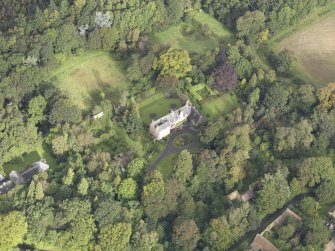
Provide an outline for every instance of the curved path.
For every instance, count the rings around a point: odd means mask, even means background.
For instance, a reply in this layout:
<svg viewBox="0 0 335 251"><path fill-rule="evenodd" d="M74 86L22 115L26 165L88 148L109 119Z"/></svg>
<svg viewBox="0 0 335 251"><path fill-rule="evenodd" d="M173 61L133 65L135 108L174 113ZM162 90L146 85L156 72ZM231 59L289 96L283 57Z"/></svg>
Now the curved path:
<svg viewBox="0 0 335 251"><path fill-rule="evenodd" d="M151 172L155 170L160 161L161 161L166 157L172 154L181 152L182 150L187 149L191 149L198 144L199 144L199 133L196 129L189 127L178 131L177 131L170 135L170 137L164 150L157 158L157 159L152 162L148 169L148 172ZM192 142L184 147L176 147L174 144L175 139L180 135L181 135L186 133L191 134L193 139Z"/></svg>

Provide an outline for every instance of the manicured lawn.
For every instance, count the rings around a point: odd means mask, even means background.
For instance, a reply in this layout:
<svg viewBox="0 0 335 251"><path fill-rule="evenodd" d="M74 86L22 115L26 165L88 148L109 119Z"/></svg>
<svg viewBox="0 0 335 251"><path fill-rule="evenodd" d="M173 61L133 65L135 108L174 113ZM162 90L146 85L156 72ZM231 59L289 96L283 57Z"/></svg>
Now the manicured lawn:
<svg viewBox="0 0 335 251"><path fill-rule="evenodd" d="M55 166L56 166L56 162L53 156L52 156L50 148L45 144L43 144L33 151L29 153L27 153L23 155L19 158L15 159L12 161L5 164L4 165L4 170L7 175L12 171L14 170L19 171L23 171L33 163L42 159L45 159L51 168Z"/></svg>
<svg viewBox="0 0 335 251"><path fill-rule="evenodd" d="M171 178L173 174L174 164L178 155L176 154L172 154L166 157L158 164L157 169L158 170L162 173L165 179Z"/></svg>
<svg viewBox="0 0 335 251"><path fill-rule="evenodd" d="M140 103L140 111L141 117L143 121L146 125L149 125L153 118L155 120L167 114L171 111L173 105L176 109L179 108L183 105L181 100L178 98L169 98L165 97L163 93L158 93L144 100Z"/></svg>
<svg viewBox="0 0 335 251"><path fill-rule="evenodd" d="M239 104L237 97L233 94L232 93L228 93L212 99L207 100L205 103L201 104L201 111L202 115L209 119L214 119L221 115L226 114L230 112L236 108Z"/></svg>
<svg viewBox="0 0 335 251"><path fill-rule="evenodd" d="M161 32L155 33L151 35L151 39L153 42L160 43L164 45L187 50L191 53L203 54L208 51L222 46L222 41L232 41L233 37L229 30L225 28L222 24L213 17L206 13L202 11L194 11L191 15L190 21L169 27L167 30ZM201 30L201 25L206 25L204 24L208 25L210 32L211 30L212 36L205 36Z"/></svg>
<svg viewBox="0 0 335 251"><path fill-rule="evenodd" d="M125 62L117 60L107 52L103 51L85 51L80 55L69 59L55 71L52 77L56 77L56 86L76 104L83 109L91 107L99 98L99 93L104 92L107 97L113 100L117 100L120 94L123 90L127 90L130 84L122 67Z"/></svg>

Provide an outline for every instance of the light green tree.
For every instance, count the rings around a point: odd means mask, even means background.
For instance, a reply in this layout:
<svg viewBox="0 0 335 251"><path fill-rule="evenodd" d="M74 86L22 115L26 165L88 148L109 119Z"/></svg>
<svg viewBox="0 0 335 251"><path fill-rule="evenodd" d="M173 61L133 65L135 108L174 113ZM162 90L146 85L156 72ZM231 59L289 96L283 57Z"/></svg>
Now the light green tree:
<svg viewBox="0 0 335 251"><path fill-rule="evenodd" d="M204 233L204 237L203 237L206 244L210 251L211 250L220 251L225 250L231 245L232 241L232 235L231 230L226 218L223 215L223 217L212 219L209 224Z"/></svg>
<svg viewBox="0 0 335 251"><path fill-rule="evenodd" d="M28 224L27 224L25 216L20 212L16 211L12 211L7 214L1 215L0 216L0 222L1 220L0 229L0 235L1 233L0 244L1 250L11 250L17 245L21 243L22 243L24 235L27 233Z"/></svg>
<svg viewBox="0 0 335 251"><path fill-rule="evenodd" d="M88 190L89 186L89 184L87 180L88 179L82 178L78 186L78 193L82 195L87 195Z"/></svg>
<svg viewBox="0 0 335 251"><path fill-rule="evenodd" d="M287 181L283 174L278 170L274 175L270 174L265 174L265 177L261 181L261 188L257 195L257 201L256 205L260 211L267 214L273 212L277 209L283 206L290 196L290 189Z"/></svg>
<svg viewBox="0 0 335 251"><path fill-rule="evenodd" d="M99 236L99 243L101 247L102 250L117 251L119 251L126 250L126 246L128 245L130 238L132 230L131 224L127 223L118 223L114 225L110 224L105 226L101 228Z"/></svg>
<svg viewBox="0 0 335 251"><path fill-rule="evenodd" d="M36 184L35 195L35 199L38 200L42 200L44 197L44 193L42 185L40 182L37 182Z"/></svg>
<svg viewBox="0 0 335 251"><path fill-rule="evenodd" d="M29 101L28 108L28 113L29 113L31 117L30 119L34 121L36 123L42 120L44 116L44 111L46 107L47 103L43 96L38 96L33 98Z"/></svg>
<svg viewBox="0 0 335 251"><path fill-rule="evenodd" d="M144 166L145 161L144 160L143 158L136 158L129 163L128 167L127 172L129 176L135 178L141 176Z"/></svg>
<svg viewBox="0 0 335 251"><path fill-rule="evenodd" d="M158 60L154 61L153 66L154 69L159 71L161 76L167 75L174 76L178 78L185 77L187 73L191 71L192 70L192 66L190 63L190 58L188 52L185 50L171 48L166 52L162 54L161 54Z"/></svg>
<svg viewBox="0 0 335 251"><path fill-rule="evenodd" d="M130 199L134 199L136 196L138 187L136 181L131 178L126 178L128 179L123 180L120 185L118 189L118 193L121 198L126 200Z"/></svg>
<svg viewBox="0 0 335 251"><path fill-rule="evenodd" d="M68 185L68 186L73 184L74 172L72 168L68 168L68 170L66 174L63 178L63 181L64 185Z"/></svg>

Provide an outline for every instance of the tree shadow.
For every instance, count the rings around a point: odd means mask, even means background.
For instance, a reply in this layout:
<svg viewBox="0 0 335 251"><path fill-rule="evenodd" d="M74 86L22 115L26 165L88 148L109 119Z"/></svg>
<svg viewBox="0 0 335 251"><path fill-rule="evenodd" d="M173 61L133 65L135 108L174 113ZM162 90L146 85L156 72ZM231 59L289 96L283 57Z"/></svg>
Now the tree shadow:
<svg viewBox="0 0 335 251"><path fill-rule="evenodd" d="M111 100L113 104L117 103L120 96L121 96L122 90L121 90L117 88L112 88L114 87L110 85L114 83L108 83L104 81L101 77L101 73L100 72L96 70L92 70L92 72L96 80L96 81L98 88L90 91L89 94L90 98L90 102L89 103L90 107L94 106L94 104L99 104L104 98L104 97Z"/></svg>

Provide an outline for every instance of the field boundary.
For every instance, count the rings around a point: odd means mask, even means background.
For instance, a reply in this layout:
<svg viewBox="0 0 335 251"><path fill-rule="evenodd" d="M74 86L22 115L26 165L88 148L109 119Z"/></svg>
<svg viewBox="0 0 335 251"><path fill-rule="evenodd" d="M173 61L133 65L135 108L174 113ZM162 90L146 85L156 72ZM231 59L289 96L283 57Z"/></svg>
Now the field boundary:
<svg viewBox="0 0 335 251"><path fill-rule="evenodd" d="M269 39L267 43L271 46L275 45L279 43L286 38L297 32L298 32L302 30L308 26L321 20L333 14L335 14L335 2L325 6L320 7L312 13L306 16L299 22L291 27L284 30L278 33L274 36Z"/></svg>

